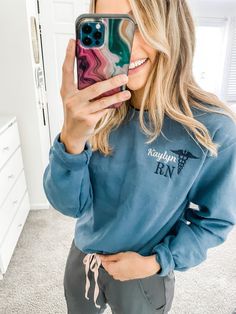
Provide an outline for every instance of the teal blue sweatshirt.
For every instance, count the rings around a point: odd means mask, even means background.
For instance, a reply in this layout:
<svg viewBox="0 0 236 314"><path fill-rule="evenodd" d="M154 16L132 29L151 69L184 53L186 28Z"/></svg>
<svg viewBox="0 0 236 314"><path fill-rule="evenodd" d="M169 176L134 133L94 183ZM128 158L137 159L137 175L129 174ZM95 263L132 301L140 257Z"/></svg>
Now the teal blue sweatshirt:
<svg viewBox="0 0 236 314"><path fill-rule="evenodd" d="M194 117L206 126L214 142L220 144L218 157L212 157L207 149L198 143L192 134L181 124L165 116L161 134L150 144L145 143L148 139L141 129L139 122L139 111L131 106L125 120L119 127L111 132L109 141L114 153L106 157L98 151L92 152L90 144L86 142L84 149L80 154L70 154L66 152L64 144L60 142L60 132L55 138L49 153L49 162L44 172L43 181L44 190L51 205L62 214L76 218L74 235L75 245L85 253L93 253L110 254L128 251L134 251L144 256L154 255L161 268L158 276L166 276L171 270L184 271L203 262L207 256L207 250L224 242L236 222L236 125L231 118L219 113L208 113L192 107ZM148 111L144 111L145 120L148 124ZM191 203L198 205L196 209Z"/></svg>

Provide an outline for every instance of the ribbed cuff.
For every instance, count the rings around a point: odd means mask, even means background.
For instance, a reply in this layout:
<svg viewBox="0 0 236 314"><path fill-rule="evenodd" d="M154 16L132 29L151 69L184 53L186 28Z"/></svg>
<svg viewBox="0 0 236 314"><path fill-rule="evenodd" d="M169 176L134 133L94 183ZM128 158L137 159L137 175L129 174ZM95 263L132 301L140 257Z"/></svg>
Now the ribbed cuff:
<svg viewBox="0 0 236 314"><path fill-rule="evenodd" d="M52 148L52 151L53 155L58 163L63 167L69 170L79 170L89 163L90 158L92 154L92 151L90 145L86 141L84 149L81 153L77 154L71 154L67 152L66 153L66 148L64 144L63 143L59 141L60 133L55 137Z"/></svg>
<svg viewBox="0 0 236 314"><path fill-rule="evenodd" d="M155 274L161 277L166 276L175 268L175 264L171 253L169 249L165 244L161 243L159 244L153 248L152 254L156 254L156 261L160 264L161 268L161 271L158 273Z"/></svg>

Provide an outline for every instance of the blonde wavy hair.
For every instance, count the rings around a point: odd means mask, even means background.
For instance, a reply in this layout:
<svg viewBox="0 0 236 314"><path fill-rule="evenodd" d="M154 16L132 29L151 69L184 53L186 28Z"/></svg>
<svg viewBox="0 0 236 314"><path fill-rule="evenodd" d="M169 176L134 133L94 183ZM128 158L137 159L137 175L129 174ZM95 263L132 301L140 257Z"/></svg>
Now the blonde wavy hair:
<svg viewBox="0 0 236 314"><path fill-rule="evenodd" d="M197 144L200 143L209 151L211 156L217 157L219 144L213 142L206 126L194 118L191 108L192 105L206 112L213 112L228 115L236 124L236 114L224 103L215 95L202 89L195 81L192 72L193 58L195 50L195 28L194 21L189 8L185 0L129 0L130 5L138 25L139 30L147 43L157 51L157 60L147 80L142 102L140 106L139 119L142 131L149 137L148 144L154 141L160 135L162 128L165 114L182 125ZM113 128L118 128L127 115L130 104L129 100L124 102L120 108L112 109L99 120L89 141L93 151L98 150L105 155L110 155L112 151L108 141L109 135ZM144 121L144 110L145 104L148 108L149 118L153 126L153 131L146 127ZM96 0L91 0L90 4L89 13L95 13ZM196 141L189 132L188 129L195 135Z"/></svg>

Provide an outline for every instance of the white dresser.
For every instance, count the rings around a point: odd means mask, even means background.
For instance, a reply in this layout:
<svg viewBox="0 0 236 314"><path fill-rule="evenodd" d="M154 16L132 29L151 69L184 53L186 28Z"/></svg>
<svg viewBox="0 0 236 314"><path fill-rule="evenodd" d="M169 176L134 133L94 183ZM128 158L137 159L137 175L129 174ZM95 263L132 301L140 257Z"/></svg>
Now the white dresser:
<svg viewBox="0 0 236 314"><path fill-rule="evenodd" d="M0 279L3 279L3 275L5 274L10 261L22 230L30 209L29 199L26 185L19 134L17 122L15 116L0 116Z"/></svg>

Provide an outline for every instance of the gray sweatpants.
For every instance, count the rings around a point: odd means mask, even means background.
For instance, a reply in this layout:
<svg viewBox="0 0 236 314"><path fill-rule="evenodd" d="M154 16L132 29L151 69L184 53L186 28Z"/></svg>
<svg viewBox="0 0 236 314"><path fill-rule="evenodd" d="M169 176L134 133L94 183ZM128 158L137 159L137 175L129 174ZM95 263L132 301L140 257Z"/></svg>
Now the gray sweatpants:
<svg viewBox="0 0 236 314"><path fill-rule="evenodd" d="M81 251L76 247L73 239L66 264L64 278L64 292L68 310L68 314L99 314L104 312L108 303L113 314L141 314L168 313L171 307L174 296L175 279L174 270L167 275L169 276L161 277L155 274L146 278L136 279L125 281L121 281L114 279L100 264L98 279L99 293L96 304L101 305L100 309L95 306L93 298L94 296L94 273L89 269L88 277L90 281L90 287L88 293L89 301L85 297L85 283L86 279L85 266L83 263L83 259L86 254Z"/></svg>

